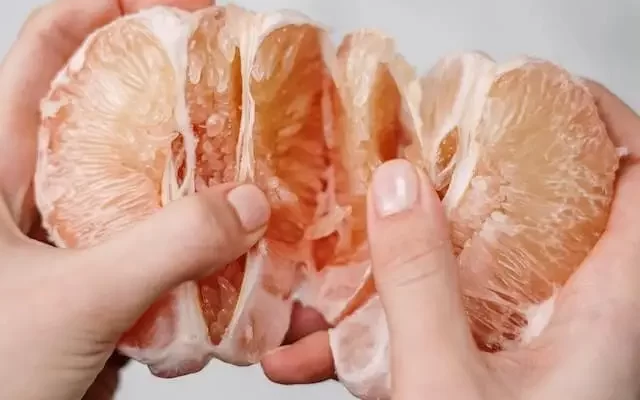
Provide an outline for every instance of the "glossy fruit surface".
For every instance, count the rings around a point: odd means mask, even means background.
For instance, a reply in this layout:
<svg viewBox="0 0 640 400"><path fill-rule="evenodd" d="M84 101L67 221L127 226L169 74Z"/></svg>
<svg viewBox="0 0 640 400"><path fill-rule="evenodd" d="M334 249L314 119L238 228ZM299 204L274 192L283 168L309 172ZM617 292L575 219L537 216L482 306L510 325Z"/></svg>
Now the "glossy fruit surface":
<svg viewBox="0 0 640 400"><path fill-rule="evenodd" d="M441 195L450 222L470 324L480 347L491 352L535 337L541 328L528 323L542 305L553 308L553 295L565 283L597 241L607 221L618 157L587 89L570 74L552 63L530 57L499 65L482 53L465 53L443 58L421 79L396 51L392 40L379 32L364 30L348 34L336 50L323 27L294 12L255 13L230 5L189 13L170 8L154 8L118 20L92 34L54 82L43 104L35 192L43 223L55 245L77 249L95 245L160 210L164 205L215 184L236 181L257 183L270 200L273 214L266 234L256 247L231 264L198 282L187 282L156 302L120 342L121 351L146 364L159 376L172 377L200 370L213 356L238 365L251 364L280 344L288 327L293 296L316 308L335 326L330 335L338 376L351 391L365 398L388 397L388 329L371 274L365 215L365 199L373 169L386 160L403 156L427 172Z"/></svg>

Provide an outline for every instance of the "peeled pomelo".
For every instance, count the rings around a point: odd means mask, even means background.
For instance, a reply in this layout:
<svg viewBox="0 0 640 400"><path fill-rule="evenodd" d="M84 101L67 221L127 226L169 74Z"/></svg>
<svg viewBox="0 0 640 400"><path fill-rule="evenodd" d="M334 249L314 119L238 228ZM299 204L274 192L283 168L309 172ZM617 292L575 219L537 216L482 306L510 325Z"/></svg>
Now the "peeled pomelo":
<svg viewBox="0 0 640 400"><path fill-rule="evenodd" d="M443 198L461 271L462 286L473 332L483 350L498 350L533 338L542 328L529 322L553 307L553 296L575 270L605 229L619 159L587 89L567 72L547 61L525 58L500 66L481 53L466 53L445 58L420 80L384 34L366 30L348 34L335 52L323 27L294 12L259 14L234 6L212 7L193 13L160 7L123 17L91 35L54 82L43 104L35 187L36 201L49 237L60 247L80 248L95 245L154 213L168 203L212 185L231 181L254 182L266 192L273 210L267 233L257 246L229 266L200 281L183 284L158 301L121 340L119 350L149 366L155 375L172 377L200 370L212 356L238 365L249 365L280 344L288 327L294 294L321 312L336 327L329 333L338 376L349 390L363 398L386 398L389 394L387 325L372 278L366 233L365 196L372 172L382 161L404 156L426 171Z"/></svg>
<svg viewBox="0 0 640 400"><path fill-rule="evenodd" d="M566 71L547 61L526 57L504 64L497 64L484 54L472 52L443 58L421 80L420 119L418 133L403 155L423 167L442 195L446 213L450 222L452 242L459 262L461 285L471 328L480 348L487 351L497 351L531 341L543 331L553 311L555 294L566 282L597 242L607 223L619 160L618 154L599 115L593 98L586 87ZM365 305L342 321L330 333L337 374L351 392L362 398L390 398L389 349L387 325L379 298L374 293Z"/></svg>
<svg viewBox="0 0 640 400"><path fill-rule="evenodd" d="M327 169L323 107L324 87L330 75L324 54L326 33L304 16L291 12L256 14L235 6L213 7L192 14L171 8L154 8L118 20L92 34L52 84L51 91L42 104L43 121L39 136L38 164L35 179L36 200L46 228L56 246L78 248L95 245L152 214L170 202L216 184L233 181L254 182L265 191L273 209L267 233L257 246L229 266L198 282L185 283L158 301L122 339L118 347L123 353L148 365L156 376L172 377L200 370L212 356L239 365L256 363L262 355L280 344L288 328L298 264L306 261L311 250L304 233L314 220Z"/></svg>

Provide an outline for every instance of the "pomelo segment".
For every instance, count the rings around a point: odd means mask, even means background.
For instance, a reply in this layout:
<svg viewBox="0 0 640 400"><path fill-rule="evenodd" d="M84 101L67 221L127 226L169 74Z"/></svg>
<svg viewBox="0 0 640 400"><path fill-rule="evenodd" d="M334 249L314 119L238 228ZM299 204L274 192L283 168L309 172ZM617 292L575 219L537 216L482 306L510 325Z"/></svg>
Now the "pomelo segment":
<svg viewBox="0 0 640 400"><path fill-rule="evenodd" d="M335 324L366 302L374 290L370 267L369 252L366 237L366 195L373 170L382 162L398 157L413 127L411 110L405 98L411 84L416 84L413 70L396 52L393 40L379 32L368 30L360 30L346 36L338 49L336 62L332 68L333 80L327 89L326 107L329 116L326 122L329 152L328 186L321 204L321 211L316 222L307 230L307 237L313 241L313 252L316 269L310 272L300 293L303 302L319 310L330 323Z"/></svg>
<svg viewBox="0 0 640 400"><path fill-rule="evenodd" d="M468 148L460 148L460 160L452 176L449 189L443 200L451 224L453 245L459 253L462 281L473 330L482 346L488 349L502 349L506 342L519 338L521 327L526 324L525 310L550 298L569 278L597 242L607 223L618 163L618 155L598 114L594 100L586 87L555 65L538 59L524 58L498 68L482 102L474 103L469 107L480 109L480 118L472 131L463 131L470 139Z"/></svg>
<svg viewBox="0 0 640 400"><path fill-rule="evenodd" d="M198 371L212 356L241 366L259 361L261 355L280 344L288 327L297 266L309 258L310 247L303 234L313 219L326 174L325 137L321 107L323 83L329 72L324 60L325 33L304 16L289 12L258 15L235 6L213 7L194 13L159 7L120 19L91 35L54 82L49 96L42 102L43 120L39 140L39 156L35 180L36 198L46 228L56 245L63 247L85 247L94 245L158 211L163 205L212 185L233 181L253 181L266 191L274 210L266 238L239 260L201 281L185 283L154 305L121 340L120 351L144 363L158 376L171 377Z"/></svg>
<svg viewBox="0 0 640 400"><path fill-rule="evenodd" d="M452 239L460 265L461 284L472 331L481 349L495 351L528 343L543 331L553 312L555 295L595 245L605 228L613 195L619 156L598 114L594 100L586 88L566 71L547 61L525 57L500 66L481 53L464 53L442 59L422 80L421 133L406 151L406 157L418 161L439 186L451 227ZM348 389L360 398L371 399L390 398L388 335L382 307L376 294L366 305L342 321L329 333L338 375ZM457 140L447 140L454 133Z"/></svg>
<svg viewBox="0 0 640 400"><path fill-rule="evenodd" d="M42 107L43 121L40 136L39 169L36 178L36 198L43 217L43 222L57 244L72 247L85 247L99 242L107 236L129 226L131 213L141 218L154 212L162 205L158 196L164 165L169 155L165 145L176 137L180 122L173 116L178 90L175 67L160 42L142 20L118 20L110 27L100 31L88 40L82 52L74 57L65 72L59 76ZM101 192L118 194L116 198L94 195ZM78 208L77 204L91 204L93 209ZM114 90L118 93L117 98L110 96ZM139 49L144 49L144 57Z"/></svg>
<svg viewBox="0 0 640 400"><path fill-rule="evenodd" d="M478 52L468 52L445 57L438 61L430 71L420 79L421 98L420 113L422 132L405 151L405 157L425 170L438 191L443 195L448 187L452 172L458 160L458 147L466 147L468 143L462 142L467 138L461 135L461 130L479 117L469 111L469 106L474 100L474 96L482 96L482 91L477 89L477 85L482 85L491 70L495 68L495 63L485 54Z"/></svg>

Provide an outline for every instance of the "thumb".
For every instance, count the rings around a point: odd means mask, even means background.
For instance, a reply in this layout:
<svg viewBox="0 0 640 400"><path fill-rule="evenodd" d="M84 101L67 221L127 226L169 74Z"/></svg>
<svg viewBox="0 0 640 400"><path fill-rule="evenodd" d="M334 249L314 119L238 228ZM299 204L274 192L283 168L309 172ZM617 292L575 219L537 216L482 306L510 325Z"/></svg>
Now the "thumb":
<svg viewBox="0 0 640 400"><path fill-rule="evenodd" d="M427 182L426 177L405 160L393 160L382 165L374 173L371 191L368 200L368 230L375 282L389 323L394 393L399 396L398 390L419 390L416 386L433 385L444 388L458 381L478 354L469 329L463 306L457 275L457 262L453 254L446 220L437 194Z"/></svg>
<svg viewBox="0 0 640 400"><path fill-rule="evenodd" d="M230 184L217 186L175 202L151 217L100 246L86 250L80 256L76 280L86 293L85 304L102 313L124 319L123 323L133 323L157 298L185 281L201 278L227 265L248 251L265 232L270 213L269 205L263 192L255 186L247 184Z"/></svg>

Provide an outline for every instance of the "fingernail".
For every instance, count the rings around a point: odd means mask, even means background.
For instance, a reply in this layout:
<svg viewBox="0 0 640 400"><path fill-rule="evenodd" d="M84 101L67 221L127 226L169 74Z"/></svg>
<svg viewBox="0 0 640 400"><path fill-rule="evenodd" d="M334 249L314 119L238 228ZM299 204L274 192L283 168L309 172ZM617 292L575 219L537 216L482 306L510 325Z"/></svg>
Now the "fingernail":
<svg viewBox="0 0 640 400"><path fill-rule="evenodd" d="M408 161L399 159L387 162L377 168L374 174L373 181L373 186L374 202L376 210L381 217L386 217L404 211L413 207L417 201L418 195L418 180L416 172L414 168Z"/></svg>
<svg viewBox="0 0 640 400"><path fill-rule="evenodd" d="M229 202L235 210L242 225L247 232L252 232L264 226L268 221L270 213L270 208L268 203L264 194L260 189L253 185L246 184L236 187L228 193L227 198Z"/></svg>

